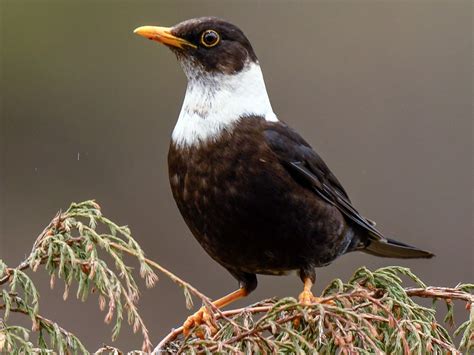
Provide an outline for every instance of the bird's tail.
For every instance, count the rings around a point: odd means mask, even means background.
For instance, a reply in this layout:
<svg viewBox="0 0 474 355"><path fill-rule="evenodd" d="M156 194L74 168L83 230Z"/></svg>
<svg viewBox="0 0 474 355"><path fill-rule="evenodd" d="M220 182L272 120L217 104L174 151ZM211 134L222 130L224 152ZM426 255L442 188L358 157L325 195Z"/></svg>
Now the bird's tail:
<svg viewBox="0 0 474 355"><path fill-rule="evenodd" d="M381 257L400 258L430 258L434 256L434 254L430 252L422 250L412 246L402 243L392 239L386 238L382 239L374 236L373 238L369 238L369 243L360 251L370 254Z"/></svg>

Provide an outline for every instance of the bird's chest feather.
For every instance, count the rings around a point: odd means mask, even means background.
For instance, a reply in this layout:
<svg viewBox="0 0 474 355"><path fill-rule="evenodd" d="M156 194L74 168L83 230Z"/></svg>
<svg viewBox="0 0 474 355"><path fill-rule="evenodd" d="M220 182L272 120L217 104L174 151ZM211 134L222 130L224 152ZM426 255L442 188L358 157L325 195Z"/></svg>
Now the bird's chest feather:
<svg viewBox="0 0 474 355"><path fill-rule="evenodd" d="M170 182L173 194L182 215L195 237L210 255L219 262L229 268L245 269L252 272L277 274L296 268L314 258L322 251L319 247L324 238L333 237L321 232L322 221L326 219L331 212L316 200L313 193L303 188L293 180L266 143L260 125L242 124L211 142L193 147L181 147L171 144L168 158ZM226 264L231 259L234 265ZM321 258L321 263L325 262L325 258Z"/></svg>
<svg viewBox="0 0 474 355"><path fill-rule="evenodd" d="M244 258L241 263L249 263L265 250L269 259L278 257L270 248L284 240L272 244L271 240L277 233L276 229L286 211L280 211L278 206L284 206L282 193L288 192L288 176L264 141L258 127L240 127L212 142L195 147L180 148L171 143L168 160L170 182L173 194L180 211L193 234L210 255L223 264L229 259L236 260L236 253Z"/></svg>
<svg viewBox="0 0 474 355"><path fill-rule="evenodd" d="M279 178L278 171L282 169L274 160L264 142L260 141L258 132L238 131L223 134L221 138L215 141L195 147L182 148L171 145L169 155L169 172L170 182L174 197L183 216L195 235L199 238L213 237L227 232L237 226L241 233L245 225L256 222L250 219L252 213L259 215L265 214L263 210L276 191L276 182Z"/></svg>

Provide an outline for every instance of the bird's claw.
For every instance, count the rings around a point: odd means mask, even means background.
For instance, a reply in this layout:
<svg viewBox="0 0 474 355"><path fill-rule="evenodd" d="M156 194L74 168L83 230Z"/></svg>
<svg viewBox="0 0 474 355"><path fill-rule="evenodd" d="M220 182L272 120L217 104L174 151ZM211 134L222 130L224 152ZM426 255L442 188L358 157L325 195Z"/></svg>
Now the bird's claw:
<svg viewBox="0 0 474 355"><path fill-rule="evenodd" d="M298 299L299 303L304 306L308 306L316 304L320 304L325 303L333 305L334 303L332 300L328 301L323 301L323 298L319 297L313 295L311 291L305 290L304 290L299 294ZM301 317L298 317L293 320L293 324L295 328L298 328L301 322Z"/></svg>
<svg viewBox="0 0 474 355"><path fill-rule="evenodd" d="M209 327L211 334L215 334L217 331L212 315L209 312L207 308L203 306L195 313L187 318L183 325L183 332L184 336L188 336L193 328L202 324L206 324ZM203 332L199 332L195 334L200 338L204 338Z"/></svg>
<svg viewBox="0 0 474 355"><path fill-rule="evenodd" d="M314 296L311 291L310 291L305 290L301 292L298 297L299 303L303 305L309 305L317 303L321 303L321 298Z"/></svg>
<svg viewBox="0 0 474 355"><path fill-rule="evenodd" d="M326 300L325 301L323 297L318 297L313 295L311 291L308 291L304 290L299 294L298 299L299 303L305 306L307 306L315 304L322 304L335 305L335 302L332 300Z"/></svg>

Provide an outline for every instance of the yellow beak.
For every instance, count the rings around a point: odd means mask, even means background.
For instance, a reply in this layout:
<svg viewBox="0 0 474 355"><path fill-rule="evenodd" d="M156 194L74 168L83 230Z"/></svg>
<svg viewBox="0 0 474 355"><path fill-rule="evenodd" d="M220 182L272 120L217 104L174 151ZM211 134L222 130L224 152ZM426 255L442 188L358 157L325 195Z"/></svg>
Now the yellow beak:
<svg viewBox="0 0 474 355"><path fill-rule="evenodd" d="M185 46L189 46L193 48L197 48L197 46L181 38L175 36L170 33L172 28L168 27L146 26L142 26L135 29L133 32L148 39L156 41L163 44L175 47L182 48Z"/></svg>

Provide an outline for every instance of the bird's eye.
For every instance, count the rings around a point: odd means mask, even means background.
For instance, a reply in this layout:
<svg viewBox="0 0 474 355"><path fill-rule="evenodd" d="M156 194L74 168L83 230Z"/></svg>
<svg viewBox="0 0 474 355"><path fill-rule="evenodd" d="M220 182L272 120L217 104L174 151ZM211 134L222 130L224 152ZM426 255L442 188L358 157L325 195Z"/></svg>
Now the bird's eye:
<svg viewBox="0 0 474 355"><path fill-rule="evenodd" d="M212 30L207 30L203 32L201 38L201 42L204 46L209 47L213 47L218 44L220 40L220 36L219 35L216 31Z"/></svg>

